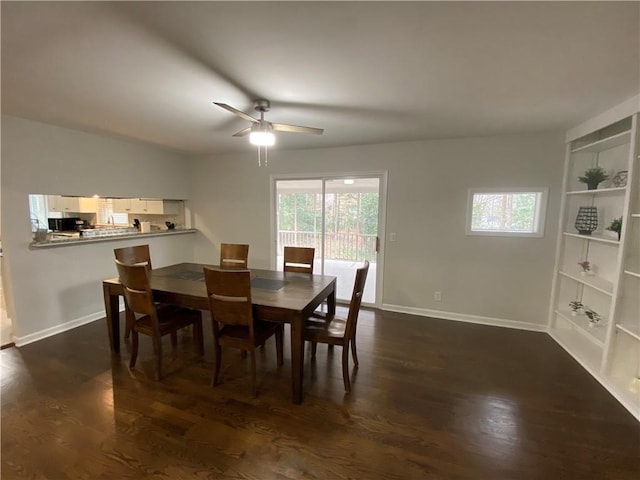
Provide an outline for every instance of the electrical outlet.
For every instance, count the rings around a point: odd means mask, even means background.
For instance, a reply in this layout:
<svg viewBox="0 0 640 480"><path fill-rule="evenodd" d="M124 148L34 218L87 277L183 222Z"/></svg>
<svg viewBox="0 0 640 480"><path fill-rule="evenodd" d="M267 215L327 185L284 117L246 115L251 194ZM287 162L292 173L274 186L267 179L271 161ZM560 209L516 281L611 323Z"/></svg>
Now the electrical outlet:
<svg viewBox="0 0 640 480"><path fill-rule="evenodd" d="M442 299L442 292L440 291L434 291L433 297L434 301L441 301Z"/></svg>
<svg viewBox="0 0 640 480"><path fill-rule="evenodd" d="M396 232L391 232L390 235L390 239L389 237L390 242L395 242L396 240Z"/></svg>

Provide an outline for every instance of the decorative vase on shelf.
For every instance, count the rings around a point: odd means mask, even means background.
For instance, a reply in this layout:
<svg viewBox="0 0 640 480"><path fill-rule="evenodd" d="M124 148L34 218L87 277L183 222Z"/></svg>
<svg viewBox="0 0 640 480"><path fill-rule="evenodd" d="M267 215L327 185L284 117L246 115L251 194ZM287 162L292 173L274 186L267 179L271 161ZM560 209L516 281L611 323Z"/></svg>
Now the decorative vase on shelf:
<svg viewBox="0 0 640 480"><path fill-rule="evenodd" d="M628 175L628 171L626 170L621 170L623 171L618 171L612 179L612 182L615 187L625 187L627 184Z"/></svg>
<svg viewBox="0 0 640 480"><path fill-rule="evenodd" d="M597 207L593 206L581 206L579 208L575 223L575 227L580 235L591 235L591 233L597 229L598 223L598 216Z"/></svg>

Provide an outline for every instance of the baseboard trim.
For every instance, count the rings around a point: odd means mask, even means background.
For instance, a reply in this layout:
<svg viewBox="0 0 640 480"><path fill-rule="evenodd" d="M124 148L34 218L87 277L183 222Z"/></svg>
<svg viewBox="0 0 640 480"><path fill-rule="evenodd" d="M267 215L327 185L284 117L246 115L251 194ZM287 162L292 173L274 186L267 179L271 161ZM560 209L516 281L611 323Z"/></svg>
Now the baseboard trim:
<svg viewBox="0 0 640 480"><path fill-rule="evenodd" d="M389 304L383 304L381 308L384 310L400 313L404 313L427 317L471 323L508 328L541 332L547 332L547 325L496 318L450 312Z"/></svg>
<svg viewBox="0 0 640 480"><path fill-rule="evenodd" d="M105 317L104 311L100 311L68 322L20 337L14 337L15 345L17 347L21 347L26 345L49 337L98 320ZM124 311L124 305L120 305L120 311Z"/></svg>

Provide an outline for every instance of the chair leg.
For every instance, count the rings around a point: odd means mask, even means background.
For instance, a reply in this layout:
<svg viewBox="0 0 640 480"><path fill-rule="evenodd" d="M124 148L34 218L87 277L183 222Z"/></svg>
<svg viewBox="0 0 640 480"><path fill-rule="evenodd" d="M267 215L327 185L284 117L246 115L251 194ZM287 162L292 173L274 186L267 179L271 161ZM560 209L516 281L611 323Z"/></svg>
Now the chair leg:
<svg viewBox="0 0 640 480"><path fill-rule="evenodd" d="M212 381L212 386L216 386L219 382L219 378L221 367L222 347L216 343L215 348L215 354L214 375Z"/></svg>
<svg viewBox="0 0 640 480"><path fill-rule="evenodd" d="M316 354L317 346L317 342L312 341L311 344L311 354L312 358L315 358Z"/></svg>
<svg viewBox="0 0 640 480"><path fill-rule="evenodd" d="M348 365L349 361L349 357L348 344L343 347L342 361L343 377L343 381L346 393L349 393L351 388L349 374L349 367Z"/></svg>
<svg viewBox="0 0 640 480"><path fill-rule="evenodd" d="M134 368L137 360L139 344L139 336L137 331L133 330L131 356L129 366L132 370Z"/></svg>
<svg viewBox="0 0 640 480"><path fill-rule="evenodd" d="M359 364L357 354L356 348L356 344L355 335L351 340L350 342L351 346L351 352L355 367L358 367Z"/></svg>
<svg viewBox="0 0 640 480"><path fill-rule="evenodd" d="M275 338L276 342L277 358L277 362L278 366L282 366L283 364L283 341L284 327L283 324L276 333Z"/></svg>
<svg viewBox="0 0 640 480"><path fill-rule="evenodd" d="M129 339L132 331L132 326L135 322L135 318L133 314L127 309L125 315L125 333L124 337L125 339Z"/></svg>
<svg viewBox="0 0 640 480"><path fill-rule="evenodd" d="M256 388L256 364L255 349L253 349L248 353L250 353L251 371L251 389L252 397L256 397L257 393Z"/></svg>
<svg viewBox="0 0 640 480"><path fill-rule="evenodd" d="M160 337L153 336L152 339L153 339L154 349L156 360L156 372L155 376L157 381L162 380L162 342Z"/></svg>

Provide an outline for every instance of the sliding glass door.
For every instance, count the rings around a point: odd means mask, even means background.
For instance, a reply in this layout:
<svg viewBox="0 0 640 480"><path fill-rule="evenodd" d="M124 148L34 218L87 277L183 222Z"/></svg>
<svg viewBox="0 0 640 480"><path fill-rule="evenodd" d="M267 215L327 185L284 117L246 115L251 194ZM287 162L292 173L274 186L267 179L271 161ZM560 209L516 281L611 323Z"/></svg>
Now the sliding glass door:
<svg viewBox="0 0 640 480"><path fill-rule="evenodd" d="M314 272L337 276L337 299L345 301L350 300L356 269L366 260L371 262L363 302L369 304L376 304L378 258L380 230L381 176L364 177L296 179L275 180L276 264L278 269L282 269L284 246L297 246L314 247L316 251Z"/></svg>

